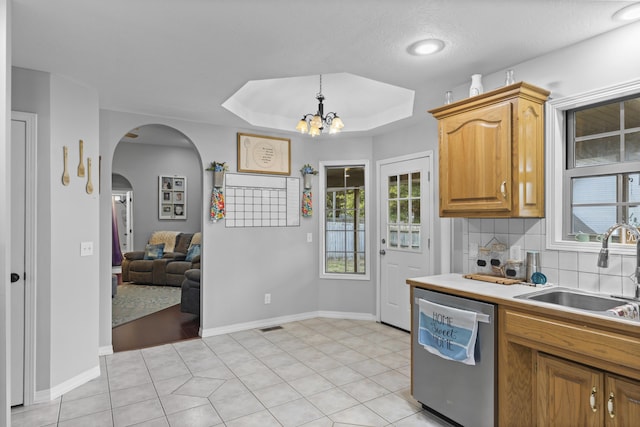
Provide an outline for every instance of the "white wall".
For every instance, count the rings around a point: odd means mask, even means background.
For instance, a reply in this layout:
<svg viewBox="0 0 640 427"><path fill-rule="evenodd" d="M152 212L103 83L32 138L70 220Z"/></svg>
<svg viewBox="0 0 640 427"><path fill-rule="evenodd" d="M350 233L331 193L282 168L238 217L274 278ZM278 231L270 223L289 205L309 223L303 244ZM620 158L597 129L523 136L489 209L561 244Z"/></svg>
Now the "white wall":
<svg viewBox="0 0 640 427"><path fill-rule="evenodd" d="M255 228L225 228L224 222L213 223L207 220L212 177L210 172L203 172L202 179L203 220L202 229L203 234L202 297L203 302L202 327L206 333L215 333L227 327L279 317L289 316L321 310L363 314L371 317L375 312L375 281L319 280L318 215L308 218L301 218L301 227ZM213 161L226 161L232 173L236 171L236 132L250 132L291 138L292 176L299 176L299 168L306 163L317 165L321 160L371 159L371 138L303 138L290 134L231 128L102 110L101 115L101 152L103 156L103 172L107 174L116 143L129 129L151 123L157 123L170 126L185 134L193 143L200 156L202 170ZM104 352L111 345L110 326L110 270L105 267L106 258L101 266L101 344ZM102 251L110 250L110 224L101 224ZM110 200L103 196L100 211L106 216L110 211ZM263 303L265 293L272 293L272 302L269 306ZM306 243L306 233L313 233L313 243ZM314 193L314 204L319 203L318 195Z"/></svg>
<svg viewBox="0 0 640 427"><path fill-rule="evenodd" d="M12 108L19 111L35 112L38 116L38 144L37 163L38 171L37 196L38 201L37 226L38 252L36 294L36 399L47 399L58 395L98 374L98 306L100 242L98 231L99 217L98 203L100 187L98 149L98 96L94 90L65 78L35 71L14 68ZM86 158L91 157L93 162L92 179L94 186L93 195L86 192L86 178L79 178L76 173L79 156L78 142L84 140L85 168ZM71 180L68 186L62 186L63 146L68 146ZM94 256L80 257L80 242L94 242Z"/></svg>
<svg viewBox="0 0 640 427"><path fill-rule="evenodd" d="M193 148L175 147L156 145L145 145L121 142L117 146L113 160L112 171L125 177L132 184L134 197L133 221L134 227L134 250L143 250L152 232L159 230L179 231L192 233L200 230L203 212L202 185L202 171L200 159ZM158 175L178 175L186 177L187 189L187 220L158 220Z"/></svg>
<svg viewBox="0 0 640 427"><path fill-rule="evenodd" d="M630 294L632 290L632 281L628 277L635 269L635 257L613 255L609 269L598 269L596 265L597 255L593 253L547 250L545 246L547 225L552 218L542 219L466 219L460 220L455 247L462 249L454 258L462 259L457 271L463 273L474 271L474 246L487 244L494 235L508 245L520 245L523 250L542 250L542 269L551 282L597 292ZM526 81L551 91L551 98L559 98L613 85L639 78L640 60L640 23L635 23L609 33L513 66L516 81ZM430 98L433 104L424 106L425 124L375 138L375 159L389 156L395 147L408 145L417 150L416 141L426 147L436 144L437 123L426 111L442 104L444 91L453 89L455 101L468 97L469 81L454 88L443 88ZM504 70L487 73L483 79L485 91L501 87L504 82ZM469 70L469 74L477 72L488 72L485 70Z"/></svg>

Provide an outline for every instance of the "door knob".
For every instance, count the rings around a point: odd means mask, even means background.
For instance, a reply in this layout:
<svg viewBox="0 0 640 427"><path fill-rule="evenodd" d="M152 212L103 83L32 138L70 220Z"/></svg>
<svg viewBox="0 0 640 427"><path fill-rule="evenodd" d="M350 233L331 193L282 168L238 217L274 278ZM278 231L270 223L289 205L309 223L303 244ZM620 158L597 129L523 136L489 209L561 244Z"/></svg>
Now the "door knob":
<svg viewBox="0 0 640 427"><path fill-rule="evenodd" d="M382 249L378 252L382 255L385 255L386 253L387 252L383 249Z"/></svg>
<svg viewBox="0 0 640 427"><path fill-rule="evenodd" d="M11 279L11 283L18 282L16 281L20 280L20 275L16 273L11 273L10 277Z"/></svg>

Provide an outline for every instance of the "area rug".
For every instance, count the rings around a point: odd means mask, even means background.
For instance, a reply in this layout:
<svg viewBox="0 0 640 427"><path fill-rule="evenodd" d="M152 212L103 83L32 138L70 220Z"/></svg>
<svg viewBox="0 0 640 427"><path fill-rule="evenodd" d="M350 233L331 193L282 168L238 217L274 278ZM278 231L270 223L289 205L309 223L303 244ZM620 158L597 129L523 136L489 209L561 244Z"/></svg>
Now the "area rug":
<svg viewBox="0 0 640 427"><path fill-rule="evenodd" d="M117 287L117 294L112 300L112 328L120 325L164 309L180 303L181 293L181 287L163 286L138 285L125 282Z"/></svg>

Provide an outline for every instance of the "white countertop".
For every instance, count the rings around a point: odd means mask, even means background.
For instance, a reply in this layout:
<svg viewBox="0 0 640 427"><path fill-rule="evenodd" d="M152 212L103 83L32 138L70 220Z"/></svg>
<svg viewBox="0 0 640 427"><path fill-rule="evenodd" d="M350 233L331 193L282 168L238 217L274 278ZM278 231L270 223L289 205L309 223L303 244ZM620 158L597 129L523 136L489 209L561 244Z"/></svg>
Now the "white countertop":
<svg viewBox="0 0 640 427"><path fill-rule="evenodd" d="M497 303L513 301L533 307L543 307L547 309L552 309L560 312L575 313L583 316L594 317L602 319L611 320L640 328L640 322L636 320L631 320L607 314L578 309L550 303L541 302L533 300L514 298L518 296L530 293L542 291L551 287L558 287L555 285L545 285L541 287L513 284L515 285L505 285L464 278L461 274L447 274L409 278L408 281L412 281L419 284L432 285L438 287L440 291L452 290L453 294L461 295L471 298L475 297L480 300L484 298ZM578 289L575 289L576 292L584 292ZM600 295L607 298L610 295ZM621 305L625 303L621 299Z"/></svg>
<svg viewBox="0 0 640 427"><path fill-rule="evenodd" d="M462 290L475 293L482 296L494 298L510 298L529 293L538 291L542 289L534 286L513 284L515 285L505 285L464 278L463 275L451 273L451 274L418 277L407 279L418 282L427 283L454 290ZM546 284L544 288L549 288Z"/></svg>

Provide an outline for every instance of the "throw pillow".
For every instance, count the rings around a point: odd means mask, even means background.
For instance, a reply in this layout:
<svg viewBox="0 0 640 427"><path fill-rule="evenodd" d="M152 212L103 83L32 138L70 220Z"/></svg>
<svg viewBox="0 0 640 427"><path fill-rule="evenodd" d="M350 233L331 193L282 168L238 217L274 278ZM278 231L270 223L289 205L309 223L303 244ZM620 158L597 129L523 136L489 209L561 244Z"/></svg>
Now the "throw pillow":
<svg viewBox="0 0 640 427"><path fill-rule="evenodd" d="M150 260L162 258L163 256L164 249L165 245L164 243L159 243L161 244L150 245L152 244L147 244L145 250L144 259L146 260Z"/></svg>
<svg viewBox="0 0 640 427"><path fill-rule="evenodd" d="M200 244L194 244L189 247L185 260L186 261L192 261L196 256L200 255L201 251L201 249Z"/></svg>

